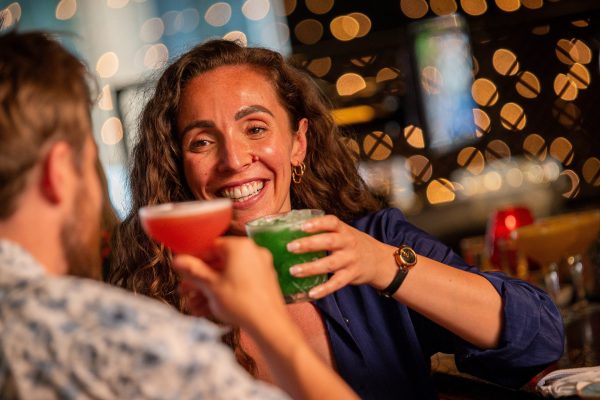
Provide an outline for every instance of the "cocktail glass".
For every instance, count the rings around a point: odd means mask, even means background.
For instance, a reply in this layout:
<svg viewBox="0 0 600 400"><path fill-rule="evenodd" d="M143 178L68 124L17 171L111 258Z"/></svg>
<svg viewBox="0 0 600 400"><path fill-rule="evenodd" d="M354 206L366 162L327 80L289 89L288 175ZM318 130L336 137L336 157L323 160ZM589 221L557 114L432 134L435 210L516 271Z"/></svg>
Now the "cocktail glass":
<svg viewBox="0 0 600 400"><path fill-rule="evenodd" d="M572 248L567 258L567 262L571 276L572 281L575 292L575 302L572 309L576 310L586 305L586 293L583 275L583 262L582 256L589 248L600 233L600 210L595 210L585 211L571 214L574 221L579 227L576 233L577 239Z"/></svg>
<svg viewBox="0 0 600 400"><path fill-rule="evenodd" d="M571 216L565 215L550 217L540 220L530 225L521 227L513 231L511 235L519 252L535 261L542 266L542 270L544 274L544 282L548 293L556 304L561 305L559 300L560 290L560 286L558 264L561 259L571 253L574 246L577 240L576 233L579 227Z"/></svg>
<svg viewBox="0 0 600 400"><path fill-rule="evenodd" d="M204 251L211 247L215 239L226 231L231 221L232 215L232 203L230 199L216 199L214 200L207 200L151 205L140 208L139 215L143 229L153 239L164 244L176 253L184 253L200 257Z"/></svg>
<svg viewBox="0 0 600 400"><path fill-rule="evenodd" d="M323 210L304 209L289 211L291 212L265 216L246 223L246 229L248 236L252 238L257 245L267 248L271 252L278 277L279 284L286 303L293 303L310 300L308 293L311 288L325 282L327 278L327 274L298 278L291 275L288 270L294 265L311 261L326 256L325 251L297 254L287 251L287 244L296 239L312 235L301 230L301 225L307 220L324 214Z"/></svg>

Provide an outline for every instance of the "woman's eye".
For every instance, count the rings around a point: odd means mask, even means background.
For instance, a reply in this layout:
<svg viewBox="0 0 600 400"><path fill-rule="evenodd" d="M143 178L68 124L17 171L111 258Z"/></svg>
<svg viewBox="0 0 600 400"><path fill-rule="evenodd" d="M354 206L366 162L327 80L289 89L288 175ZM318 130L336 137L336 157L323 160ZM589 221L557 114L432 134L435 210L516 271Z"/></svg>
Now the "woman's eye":
<svg viewBox="0 0 600 400"><path fill-rule="evenodd" d="M248 128L248 132L249 134L254 136L258 135L262 135L267 130L265 127L259 126L252 126Z"/></svg>
<svg viewBox="0 0 600 400"><path fill-rule="evenodd" d="M188 148L192 151L196 151L204 149L209 146L211 142L209 140L203 139L198 139L190 142Z"/></svg>

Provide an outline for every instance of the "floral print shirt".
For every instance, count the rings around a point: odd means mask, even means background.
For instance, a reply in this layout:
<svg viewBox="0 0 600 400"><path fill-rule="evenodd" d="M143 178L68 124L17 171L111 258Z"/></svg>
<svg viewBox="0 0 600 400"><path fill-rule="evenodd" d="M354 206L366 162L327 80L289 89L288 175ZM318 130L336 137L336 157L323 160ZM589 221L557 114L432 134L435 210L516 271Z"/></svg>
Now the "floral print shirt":
<svg viewBox="0 0 600 400"><path fill-rule="evenodd" d="M288 398L283 392L253 379L237 364L231 351L219 341L223 330L207 320L184 316L165 304L87 279L51 276L23 249L13 242L0 239L0 399L275 399Z"/></svg>

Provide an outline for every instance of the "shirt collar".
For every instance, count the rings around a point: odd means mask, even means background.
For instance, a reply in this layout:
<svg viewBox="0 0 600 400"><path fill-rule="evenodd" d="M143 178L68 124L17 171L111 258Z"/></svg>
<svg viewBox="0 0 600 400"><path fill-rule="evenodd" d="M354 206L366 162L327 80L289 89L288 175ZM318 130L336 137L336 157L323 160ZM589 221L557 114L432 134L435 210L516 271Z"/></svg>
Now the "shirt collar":
<svg viewBox="0 0 600 400"><path fill-rule="evenodd" d="M31 254L18 244L18 243L4 239L0 239L0 285L24 279L32 279L41 277L46 275L46 271Z"/></svg>

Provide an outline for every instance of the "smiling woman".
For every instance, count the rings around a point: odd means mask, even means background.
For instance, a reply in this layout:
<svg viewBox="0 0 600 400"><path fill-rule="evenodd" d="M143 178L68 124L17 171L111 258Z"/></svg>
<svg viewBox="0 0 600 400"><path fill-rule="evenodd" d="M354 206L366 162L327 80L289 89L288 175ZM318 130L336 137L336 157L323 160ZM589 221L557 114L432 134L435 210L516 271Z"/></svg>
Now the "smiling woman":
<svg viewBox="0 0 600 400"><path fill-rule="evenodd" d="M111 277L113 283L168 302L183 312L199 315L203 301L178 295L179 278L172 268L172 253L144 237L136 211L146 204L227 197L235 204L230 234L243 235L245 223L251 219L296 208L317 208L328 214L303 223L303 231L315 234L287 243L287 250L294 253L329 252L325 257L289 268L296 278L329 273L329 280L308 292L314 301L287 306L290 314L309 341L314 351L343 377L362 398L411 398L416 399L435 398L429 372L429 356L438 351L455 354L460 369L500 383L516 387L561 355L563 345L560 315L546 294L527 284L498 273L481 273L461 260L452 250L410 224L398 209L383 209L358 175L356 164L333 120L327 101L308 77L285 62L279 53L220 40L199 45L167 67L142 115L139 141L133 151L131 183L133 196L133 209L114 237L115 254ZM245 332L236 332L228 338L241 364L264 380L271 380L277 372L268 369L258 348ZM251 259L245 267L253 268Z"/></svg>
<svg viewBox="0 0 600 400"><path fill-rule="evenodd" d="M184 54L166 70L157 85L154 95L145 107L141 119L139 140L134 148L130 181L133 203L131 212L113 235L114 256L109 281L113 283L167 302L187 313L186 300L178 295L177 286L179 278L171 268L172 256L168 250L144 236L137 213L140 207L151 204L229 196L234 200L234 216L230 233L243 234L245 221L255 217L294 208L318 208L348 221L378 209L380 205L360 178L353 160L330 114L327 100L307 76L285 62L280 54L266 49L242 47L236 43L221 40L207 42ZM291 185L292 166L306 165L300 183ZM250 370L252 365L238 347L238 357Z"/></svg>

